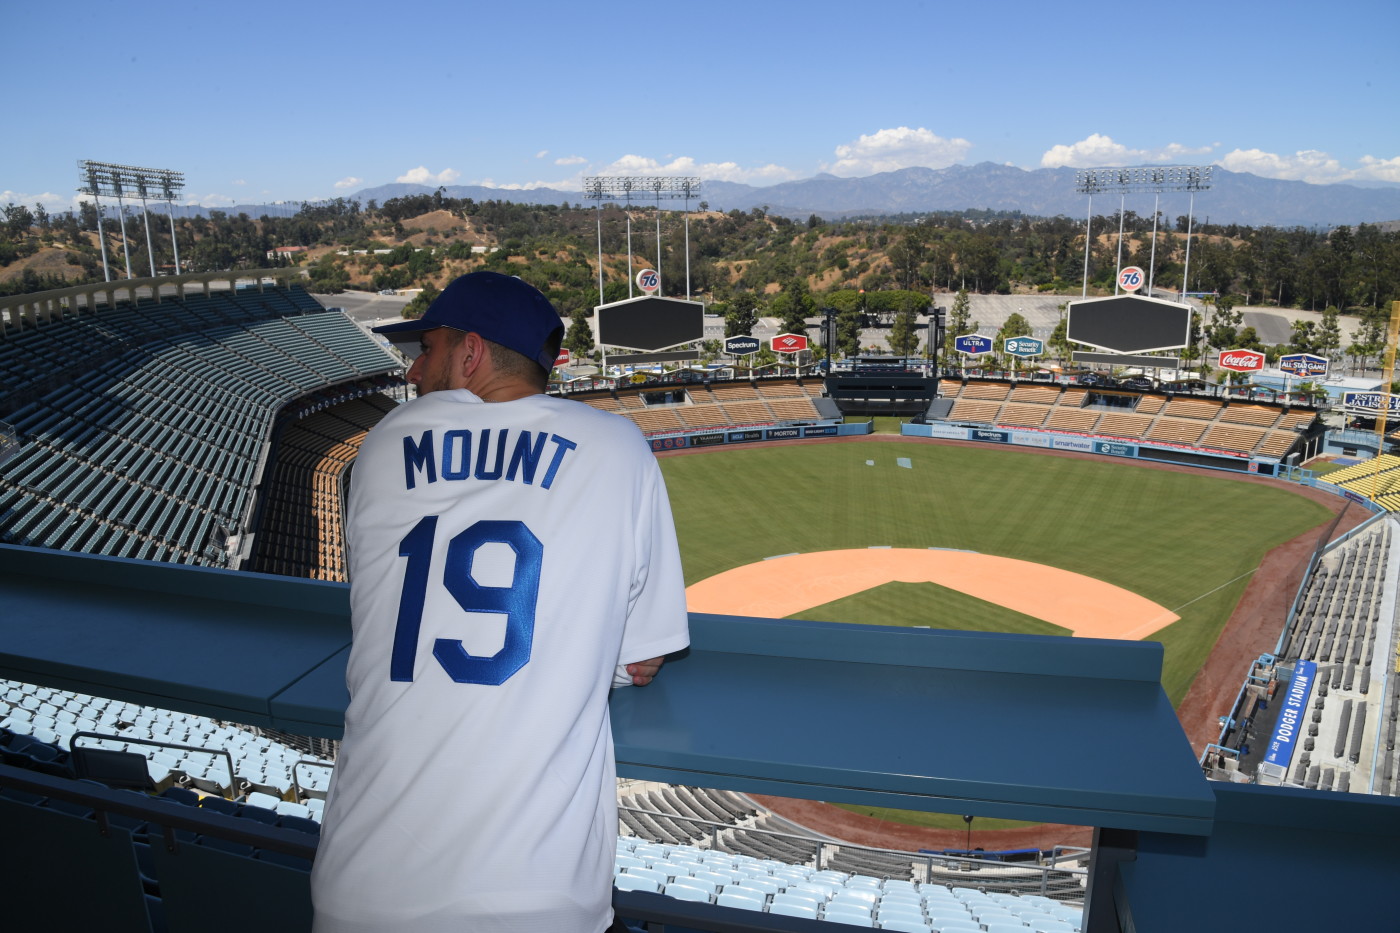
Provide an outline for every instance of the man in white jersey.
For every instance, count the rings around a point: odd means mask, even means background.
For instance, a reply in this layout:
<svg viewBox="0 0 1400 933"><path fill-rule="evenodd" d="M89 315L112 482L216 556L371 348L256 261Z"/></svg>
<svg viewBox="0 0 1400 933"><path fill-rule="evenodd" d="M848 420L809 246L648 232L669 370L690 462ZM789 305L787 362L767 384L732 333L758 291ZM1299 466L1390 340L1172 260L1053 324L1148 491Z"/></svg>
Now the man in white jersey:
<svg viewBox="0 0 1400 933"><path fill-rule="evenodd" d="M483 271L457 278L419 319L375 329L422 345L408 375L421 396L390 413L368 434L353 469L347 523L353 638L346 679L352 697L311 881L317 933L463 933L601 933L612 923L611 882L617 826L614 759L606 699L612 686L648 684L667 655L689 644L684 589L672 517L657 462L636 426L626 419L542 393L564 332L559 316L542 293L515 277Z"/></svg>

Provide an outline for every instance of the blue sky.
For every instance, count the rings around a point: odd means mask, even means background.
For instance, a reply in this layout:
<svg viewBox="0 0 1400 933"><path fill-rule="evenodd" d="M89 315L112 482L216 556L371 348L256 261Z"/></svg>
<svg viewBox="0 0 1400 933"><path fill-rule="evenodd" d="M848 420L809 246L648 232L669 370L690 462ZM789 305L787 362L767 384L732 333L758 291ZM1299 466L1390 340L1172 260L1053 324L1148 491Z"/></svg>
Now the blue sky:
<svg viewBox="0 0 1400 933"><path fill-rule="evenodd" d="M1175 2L1160 4L865 0L859 3L718 1L706 3L421 2L103 2L10 2L0 5L0 32L8 41L7 143L0 149L0 202L71 206L81 159L182 170L187 200L211 206L331 197L390 182L574 188L586 174L682 174L761 185L826 173L856 177L906 167L999 162L1021 167L1210 164L1278 179L1400 183L1400 76L1391 46L1400 29L1400 2L1393 0Z"/></svg>

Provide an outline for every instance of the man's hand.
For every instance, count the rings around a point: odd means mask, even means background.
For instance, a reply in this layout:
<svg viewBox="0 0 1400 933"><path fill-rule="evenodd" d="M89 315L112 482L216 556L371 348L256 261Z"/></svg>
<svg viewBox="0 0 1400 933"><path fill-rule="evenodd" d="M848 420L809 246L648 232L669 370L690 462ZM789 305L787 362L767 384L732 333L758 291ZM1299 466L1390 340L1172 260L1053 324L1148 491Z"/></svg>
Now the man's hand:
<svg viewBox="0 0 1400 933"><path fill-rule="evenodd" d="M664 662L664 656L625 665L627 672L632 678L632 684L636 686L644 686L650 683L654 678Z"/></svg>

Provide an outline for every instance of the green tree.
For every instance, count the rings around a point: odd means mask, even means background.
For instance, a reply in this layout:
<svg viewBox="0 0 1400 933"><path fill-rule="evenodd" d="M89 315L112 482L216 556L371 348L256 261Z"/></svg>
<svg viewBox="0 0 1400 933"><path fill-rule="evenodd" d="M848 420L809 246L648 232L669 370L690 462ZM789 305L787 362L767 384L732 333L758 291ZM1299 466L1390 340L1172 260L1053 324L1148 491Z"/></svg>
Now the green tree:
<svg viewBox="0 0 1400 933"><path fill-rule="evenodd" d="M1288 345L1289 351L1295 353L1313 353L1316 347L1316 324L1311 321L1299 319L1291 323L1290 341Z"/></svg>
<svg viewBox="0 0 1400 933"><path fill-rule="evenodd" d="M1339 309L1335 306L1329 305L1322 313L1321 321L1315 334L1314 345L1318 354L1334 359L1342 344L1339 322Z"/></svg>
<svg viewBox="0 0 1400 933"><path fill-rule="evenodd" d="M897 313L889 334L889 343L893 353L897 356L912 357L916 355L919 343L919 339L916 327L916 314L912 309L904 308Z"/></svg>
<svg viewBox="0 0 1400 933"><path fill-rule="evenodd" d="M580 305L572 312L566 334L562 345L568 349L576 360L591 357L594 351L595 344L586 308Z"/></svg>
<svg viewBox="0 0 1400 933"><path fill-rule="evenodd" d="M792 278L784 285L782 291L772 303L770 310L781 319L780 332L799 334L806 333L806 319L816 314L816 302L811 295L805 281L800 278Z"/></svg>
<svg viewBox="0 0 1400 933"><path fill-rule="evenodd" d="M440 294L440 290L430 282L425 284L411 300L403 308L402 314L403 318L412 319L421 318L429 306Z"/></svg>
<svg viewBox="0 0 1400 933"><path fill-rule="evenodd" d="M1027 319L1018 311L1010 314L996 336L994 350L997 354L1001 353L1006 341L1011 338L1031 335L1032 329ZM1021 368L1022 360L1018 357L1011 357L1011 363L1013 370Z"/></svg>
<svg viewBox="0 0 1400 933"><path fill-rule="evenodd" d="M859 355L860 351L860 336L863 316L858 307L839 310L837 317L837 332L836 349L842 356L847 358Z"/></svg>
<svg viewBox="0 0 1400 933"><path fill-rule="evenodd" d="M328 254L312 265L309 270L310 290L315 293L324 294L338 294L348 287L350 280L348 272L336 259Z"/></svg>
<svg viewBox="0 0 1400 933"><path fill-rule="evenodd" d="M725 337L751 335L758 322L758 303L752 292L740 292L731 299L725 312Z"/></svg>
<svg viewBox="0 0 1400 933"><path fill-rule="evenodd" d="M953 358L955 338L970 333L969 327L975 328L971 321L970 312L970 299L967 291L964 287L957 292L951 306L946 326L945 341L945 353L949 359Z"/></svg>

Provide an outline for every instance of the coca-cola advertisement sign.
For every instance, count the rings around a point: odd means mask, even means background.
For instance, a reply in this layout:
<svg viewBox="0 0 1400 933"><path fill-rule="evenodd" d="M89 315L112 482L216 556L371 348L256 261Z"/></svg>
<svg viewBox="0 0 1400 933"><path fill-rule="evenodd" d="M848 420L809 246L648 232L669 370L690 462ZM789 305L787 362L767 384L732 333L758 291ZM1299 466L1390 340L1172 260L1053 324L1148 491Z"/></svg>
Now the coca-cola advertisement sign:
<svg viewBox="0 0 1400 933"><path fill-rule="evenodd" d="M1244 349L1222 350L1219 357L1218 365L1223 369L1239 372L1245 372L1263 370L1265 363L1265 353Z"/></svg>

